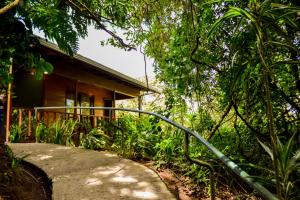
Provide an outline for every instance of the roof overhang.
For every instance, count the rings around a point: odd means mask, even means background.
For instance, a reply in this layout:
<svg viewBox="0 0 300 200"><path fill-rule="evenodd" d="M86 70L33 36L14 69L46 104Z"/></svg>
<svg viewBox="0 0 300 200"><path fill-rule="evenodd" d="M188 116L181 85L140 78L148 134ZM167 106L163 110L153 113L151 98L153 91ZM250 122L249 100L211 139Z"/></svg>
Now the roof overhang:
<svg viewBox="0 0 300 200"><path fill-rule="evenodd" d="M77 54L76 54L71 58L73 59L80 62L84 63L95 70L101 73L106 74L115 78L116 79L124 82L131 86L139 88L141 91L159 93L161 92L157 89L153 87L149 86L147 88L147 85L135 79L128 76L108 67L101 64L81 55ZM62 54L66 56L70 56L63 51L55 44L47 41L43 39L39 38L39 41L43 48L44 47L50 49L60 54Z"/></svg>

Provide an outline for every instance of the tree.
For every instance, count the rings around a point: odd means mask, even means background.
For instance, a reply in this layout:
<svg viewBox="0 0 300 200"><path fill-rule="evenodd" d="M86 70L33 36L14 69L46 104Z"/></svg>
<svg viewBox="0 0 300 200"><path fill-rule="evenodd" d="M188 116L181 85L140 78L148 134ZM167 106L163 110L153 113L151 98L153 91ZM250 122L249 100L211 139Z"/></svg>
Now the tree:
<svg viewBox="0 0 300 200"><path fill-rule="evenodd" d="M276 150L277 146L277 137L284 141L288 141L294 134L299 133L300 92L299 88L299 52L300 6L298 1L272 1L268 0L230 1L173 1L163 0L157 1L145 0L136 3L132 21L133 29L127 32L138 43L145 43L146 53L156 59L156 71L159 79L172 87L180 94L199 102L203 110L212 110L211 115L215 122L212 132L208 130L201 133L212 138L219 128L219 131L225 117L230 123L238 135L242 129L235 125L240 121L249 130L243 133L271 144L274 157L274 171L278 170ZM278 195L281 196L278 173L276 173ZM229 120L232 111L237 120Z"/></svg>
<svg viewBox="0 0 300 200"><path fill-rule="evenodd" d="M33 48L39 42L32 35L32 28L43 30L47 39L55 40L60 48L72 55L78 48L78 37L85 37L87 33L87 26L92 25L96 28L105 31L111 35L110 43L128 50L132 49L139 44L145 46L145 53L155 59L155 67L157 78L172 90L168 107L172 108L177 102L174 97L183 101L188 98L192 101L198 103L198 114L200 123L210 122L207 128L199 128L200 133L214 143L216 134L220 136L234 132L239 140L240 156L249 163L257 163L267 168L273 167L267 159L261 159L259 143L255 138L262 142L271 144L274 158L274 168L276 172L276 149L278 145L277 137L284 143L299 132L300 92L299 66L300 62L300 41L299 37L300 27L300 6L298 0L278 0L274 1L266 0L251 0L247 1L239 0L225 1L205 0L201 1L191 0L178 1L170 0L128 0L106 0L102 1L60 0L40 1L27 0L22 4L0 3L0 34L1 81L10 80L7 71L12 57L14 62L21 64L26 63L22 67L28 69L36 65L41 72L52 69ZM117 27L125 30L126 39L132 41L127 45L113 30ZM299 178L299 174L288 176L292 178ZM277 183L278 195L281 196L280 188ZM299 148L299 141L293 148ZM236 155L235 150L229 153ZM252 149L259 150L259 154ZM265 175L262 171L259 175Z"/></svg>
<svg viewBox="0 0 300 200"><path fill-rule="evenodd" d="M44 1L40 0L36 1L30 0L17 0L13 1L2 1L0 4L0 36L1 40L0 45L1 87L5 86L13 78L9 76L8 70L13 61L21 68L28 70L35 68L36 74L41 77L44 71L51 71L53 66L47 63L35 49L39 44L39 40L33 35L33 29L41 30L45 35L45 38L56 42L61 49L71 56L78 50L78 38L87 36L87 29L89 25L93 25L96 29L103 30L110 34L112 37L109 41L114 44L127 50L133 49L133 46L124 42L114 31L109 30L108 25L110 28L117 27L122 27L126 23L127 8L123 1L106 1L95 3L94 1L66 0L67 1L56 0Z"/></svg>

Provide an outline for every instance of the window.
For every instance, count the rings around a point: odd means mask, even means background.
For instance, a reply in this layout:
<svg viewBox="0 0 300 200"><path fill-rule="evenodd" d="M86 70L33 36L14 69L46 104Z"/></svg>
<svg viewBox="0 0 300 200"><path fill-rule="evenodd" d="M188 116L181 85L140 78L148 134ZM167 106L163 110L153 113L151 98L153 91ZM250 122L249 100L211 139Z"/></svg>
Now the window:
<svg viewBox="0 0 300 200"><path fill-rule="evenodd" d="M78 101L77 105L81 107L92 107L94 104L93 100L94 98L89 96L85 94L80 93L78 96ZM80 109L80 114L85 115L91 115L93 114L92 109Z"/></svg>
<svg viewBox="0 0 300 200"><path fill-rule="evenodd" d="M75 106L82 107L94 107L94 96L90 96L86 94L82 93L79 93L77 97L77 105ZM75 93L73 92L67 91L66 94L66 98L65 105L70 107L74 107L75 105ZM94 109L77 109L77 114L84 115L94 115ZM67 108L66 111L66 113L74 113L74 109L72 108Z"/></svg>
<svg viewBox="0 0 300 200"><path fill-rule="evenodd" d="M68 107L74 107L75 105L75 94L71 92L66 92L66 100L65 105ZM66 111L66 113L74 113L74 109L72 108L67 108Z"/></svg>
<svg viewBox="0 0 300 200"><path fill-rule="evenodd" d="M113 107L113 100L108 99L104 99L104 107ZM110 112L112 111L108 110L104 110L104 116L106 117L110 117L109 111ZM114 114L112 113L111 113L112 115Z"/></svg>

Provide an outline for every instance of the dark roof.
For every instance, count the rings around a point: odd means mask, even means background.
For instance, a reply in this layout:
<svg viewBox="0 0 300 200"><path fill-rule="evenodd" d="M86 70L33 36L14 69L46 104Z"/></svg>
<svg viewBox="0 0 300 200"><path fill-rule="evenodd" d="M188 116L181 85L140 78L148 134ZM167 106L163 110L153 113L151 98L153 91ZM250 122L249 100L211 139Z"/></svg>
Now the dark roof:
<svg viewBox="0 0 300 200"><path fill-rule="evenodd" d="M147 85L135 79L117 71L101 64L95 61L81 55L77 54L73 55L73 59L80 61L87 64L95 69L100 72L106 74L113 77L118 80L123 81L130 85L140 88L143 91L149 91L157 93L161 93L155 88L150 86L148 88ZM39 38L40 44L45 47L55 51L62 54L67 55L64 51L60 50L58 46L55 44L47 41L43 39Z"/></svg>

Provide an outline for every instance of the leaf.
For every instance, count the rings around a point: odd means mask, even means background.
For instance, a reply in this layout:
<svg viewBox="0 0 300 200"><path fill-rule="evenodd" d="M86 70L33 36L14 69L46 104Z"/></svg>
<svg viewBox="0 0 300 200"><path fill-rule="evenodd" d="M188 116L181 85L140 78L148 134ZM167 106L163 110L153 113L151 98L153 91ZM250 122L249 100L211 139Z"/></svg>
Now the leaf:
<svg viewBox="0 0 300 200"><path fill-rule="evenodd" d="M226 13L226 14L215 22L212 26L208 33L208 37L209 39L212 35L220 25L223 21L234 17L241 16L241 13L232 8Z"/></svg>
<svg viewBox="0 0 300 200"><path fill-rule="evenodd" d="M298 51L298 49L297 48L293 46L283 42L271 41L267 41L266 44L273 44L279 46L285 47L293 50L294 51Z"/></svg>
<svg viewBox="0 0 300 200"><path fill-rule="evenodd" d="M264 150L268 153L272 160L274 160L273 154L271 149L266 145L263 143L258 139L257 139L260 144Z"/></svg>

